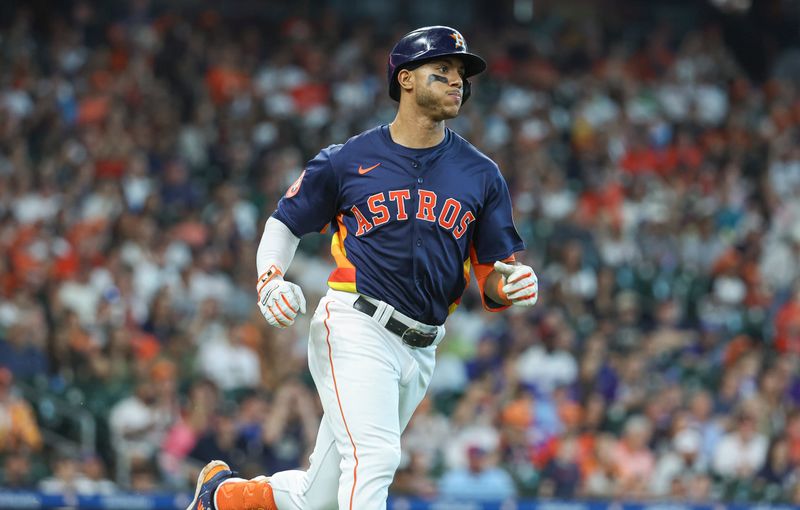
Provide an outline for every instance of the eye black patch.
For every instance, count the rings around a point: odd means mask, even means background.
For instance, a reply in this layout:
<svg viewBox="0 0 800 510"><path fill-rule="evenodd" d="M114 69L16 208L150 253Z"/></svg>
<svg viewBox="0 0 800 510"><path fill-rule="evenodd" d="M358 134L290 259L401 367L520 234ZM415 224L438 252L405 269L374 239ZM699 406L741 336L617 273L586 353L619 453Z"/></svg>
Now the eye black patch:
<svg viewBox="0 0 800 510"><path fill-rule="evenodd" d="M428 83L431 84L435 81L437 81L445 84L449 84L449 80L445 77L440 75L434 74L430 74L428 79Z"/></svg>

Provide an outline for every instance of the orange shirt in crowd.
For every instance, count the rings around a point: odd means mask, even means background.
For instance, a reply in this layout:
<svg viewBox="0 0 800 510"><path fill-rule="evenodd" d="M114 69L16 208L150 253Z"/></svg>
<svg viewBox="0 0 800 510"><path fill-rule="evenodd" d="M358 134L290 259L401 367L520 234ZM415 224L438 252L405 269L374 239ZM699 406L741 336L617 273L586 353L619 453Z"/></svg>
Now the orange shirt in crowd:
<svg viewBox="0 0 800 510"><path fill-rule="evenodd" d="M25 448L32 450L39 450L42 445L42 437L31 406L25 401L17 397L11 393L11 387L13 376L10 370L4 367L0 367L0 454Z"/></svg>
<svg viewBox="0 0 800 510"><path fill-rule="evenodd" d="M800 301L796 300L792 300L787 303L778 311L775 321L775 328L776 332L775 345L777 350L782 353L789 352L800 353Z"/></svg>
<svg viewBox="0 0 800 510"><path fill-rule="evenodd" d="M210 68L206 77L206 82L213 101L217 104L221 104L235 96L239 92L246 89L249 85L249 77L244 73L235 69L219 66Z"/></svg>
<svg viewBox="0 0 800 510"><path fill-rule="evenodd" d="M29 405L23 401L15 399L0 406L0 452L14 450L24 447L33 450L39 450L42 445L42 437L33 413Z"/></svg>

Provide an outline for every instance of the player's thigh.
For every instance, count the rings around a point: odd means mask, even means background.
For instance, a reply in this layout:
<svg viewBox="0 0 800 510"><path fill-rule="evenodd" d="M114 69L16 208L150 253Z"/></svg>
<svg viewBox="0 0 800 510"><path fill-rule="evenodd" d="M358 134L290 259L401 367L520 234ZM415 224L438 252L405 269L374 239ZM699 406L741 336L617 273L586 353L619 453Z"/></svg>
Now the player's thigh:
<svg viewBox="0 0 800 510"><path fill-rule="evenodd" d="M400 429L399 410L399 384L402 371L396 354L387 343L393 340L383 328L372 319L340 302L326 297L312 320L309 344L309 363L324 411L328 417L343 455L352 455L353 443L361 441L363 449L384 448L388 445L399 444Z"/></svg>
<svg viewBox="0 0 800 510"><path fill-rule="evenodd" d="M415 349L407 348L413 361L409 364L412 368L407 377L404 378L400 387L399 412L399 425L401 433L405 429L418 406L425 396L430 383L435 365L435 348Z"/></svg>

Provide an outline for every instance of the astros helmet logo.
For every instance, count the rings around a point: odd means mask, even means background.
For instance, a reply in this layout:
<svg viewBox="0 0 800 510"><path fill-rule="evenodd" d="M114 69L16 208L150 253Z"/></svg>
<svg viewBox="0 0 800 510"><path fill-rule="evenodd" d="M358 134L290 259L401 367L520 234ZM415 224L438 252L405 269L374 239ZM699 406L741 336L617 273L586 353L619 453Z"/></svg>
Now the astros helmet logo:
<svg viewBox="0 0 800 510"><path fill-rule="evenodd" d="M460 33L456 32L450 33L450 37L454 39L455 43L455 48L466 48L465 41L463 37Z"/></svg>

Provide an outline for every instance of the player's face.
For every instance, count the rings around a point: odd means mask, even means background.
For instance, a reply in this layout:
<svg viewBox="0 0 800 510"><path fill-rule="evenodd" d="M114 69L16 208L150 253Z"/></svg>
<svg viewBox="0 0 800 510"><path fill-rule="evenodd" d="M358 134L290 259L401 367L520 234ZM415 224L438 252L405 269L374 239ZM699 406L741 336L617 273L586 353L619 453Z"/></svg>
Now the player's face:
<svg viewBox="0 0 800 510"><path fill-rule="evenodd" d="M427 113L432 119L437 121L450 119L456 117L461 107L463 95L463 82L465 69L461 59L454 57L444 57L425 64L414 70L415 78L415 96L417 105Z"/></svg>

